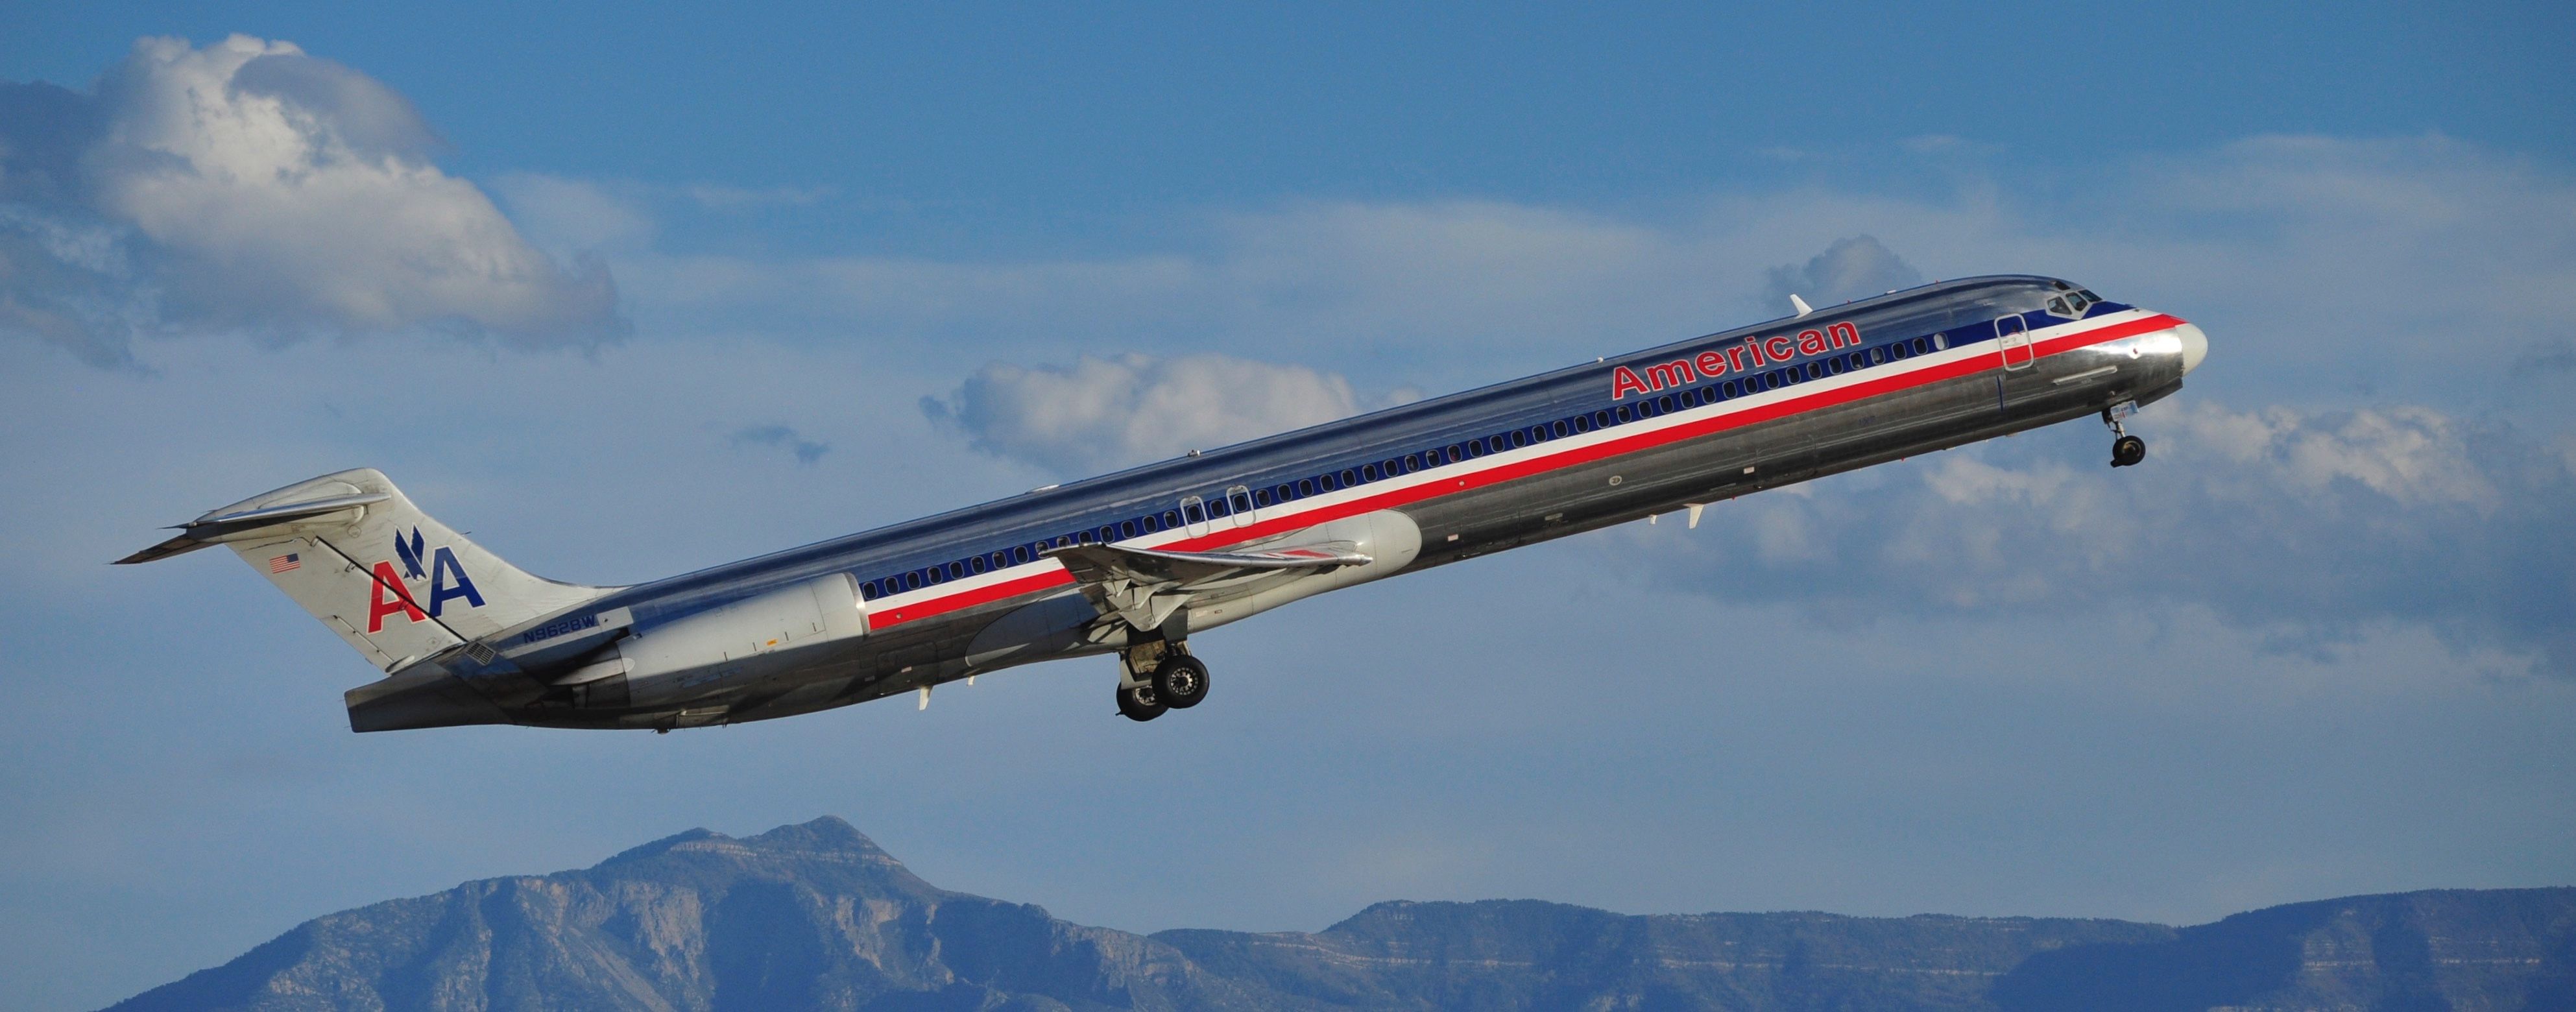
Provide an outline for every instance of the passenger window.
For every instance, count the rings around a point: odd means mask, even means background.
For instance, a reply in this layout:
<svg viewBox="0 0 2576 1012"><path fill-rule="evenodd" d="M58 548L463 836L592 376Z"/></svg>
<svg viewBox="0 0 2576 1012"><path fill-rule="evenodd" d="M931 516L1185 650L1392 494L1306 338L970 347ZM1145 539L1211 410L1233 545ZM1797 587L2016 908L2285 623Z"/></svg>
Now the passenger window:
<svg viewBox="0 0 2576 1012"><path fill-rule="evenodd" d="M945 581L946 577L940 567L934 566L926 568L924 572L930 585L936 585Z"/></svg>
<svg viewBox="0 0 2576 1012"><path fill-rule="evenodd" d="M1300 479L1297 483L1298 497L1303 498L1315 494L1315 481L1311 479Z"/></svg>
<svg viewBox="0 0 2576 1012"><path fill-rule="evenodd" d="M1332 473L1317 476L1316 483L1319 490L1325 492L1334 491L1338 486Z"/></svg>
<svg viewBox="0 0 2576 1012"><path fill-rule="evenodd" d="M1360 470L1360 478L1363 483L1379 481L1381 477L1379 465L1372 463L1364 465Z"/></svg>
<svg viewBox="0 0 2576 1012"><path fill-rule="evenodd" d="M1845 371L1846 363L1844 359L1837 358L1828 361L1826 364L1828 373L1838 375Z"/></svg>
<svg viewBox="0 0 2576 1012"><path fill-rule="evenodd" d="M1676 409L1676 401L1673 395L1667 394L1657 400L1658 413L1670 413Z"/></svg>
<svg viewBox="0 0 2576 1012"><path fill-rule="evenodd" d="M1203 523L1207 518L1201 503L1193 502L1184 506L1183 515L1188 523Z"/></svg>
<svg viewBox="0 0 2576 1012"><path fill-rule="evenodd" d="M1016 546L1012 551L1015 562L1019 564L1029 564L1032 560L1032 554L1028 546Z"/></svg>
<svg viewBox="0 0 2576 1012"><path fill-rule="evenodd" d="M1350 469L1345 469L1340 474L1340 486L1346 488L1354 486L1359 483L1357 471Z"/></svg>
<svg viewBox="0 0 2576 1012"><path fill-rule="evenodd" d="M1595 428L1607 428L1614 424L1614 416L1609 410L1597 410L1590 414Z"/></svg>
<svg viewBox="0 0 2576 1012"><path fill-rule="evenodd" d="M923 584L922 574L917 570L904 574L903 579L907 589L919 589Z"/></svg>
<svg viewBox="0 0 2576 1012"><path fill-rule="evenodd" d="M1567 420L1561 419L1553 422L1550 427L1555 438L1564 438L1571 434L1572 430Z"/></svg>
<svg viewBox="0 0 2576 1012"><path fill-rule="evenodd" d="M1096 532L1099 543L1106 544L1119 540L1117 524L1113 522L1099 527Z"/></svg>
<svg viewBox="0 0 2576 1012"><path fill-rule="evenodd" d="M1627 405L1621 405L1614 410L1613 414L1616 421L1623 424L1633 420L1637 415L1634 409Z"/></svg>
<svg viewBox="0 0 2576 1012"><path fill-rule="evenodd" d="M986 566L986 560L981 555L969 560L969 568L972 573L977 574L981 574L987 571Z"/></svg>
<svg viewBox="0 0 2576 1012"><path fill-rule="evenodd" d="M1936 350L1946 350L1948 346L1946 338L1946 334L1935 334L1932 339L1932 347Z"/></svg>
<svg viewBox="0 0 2576 1012"><path fill-rule="evenodd" d="M1469 455L1460 444L1452 444L1445 449L1445 461L1454 462L1463 460Z"/></svg>
<svg viewBox="0 0 2576 1012"><path fill-rule="evenodd" d="M1147 515L1141 518L1143 528L1145 533L1157 533L1161 527L1158 516Z"/></svg>
<svg viewBox="0 0 2576 1012"><path fill-rule="evenodd" d="M1411 473L1421 469L1421 454L1408 454L1403 460L1403 469L1405 473Z"/></svg>
<svg viewBox="0 0 2576 1012"><path fill-rule="evenodd" d="M1588 432L1592 427L1589 415L1578 415L1573 417L1573 430L1577 433Z"/></svg>
<svg viewBox="0 0 2576 1012"><path fill-rule="evenodd" d="M1178 510L1165 510L1162 515L1163 527L1167 530L1182 526Z"/></svg>
<svg viewBox="0 0 2576 1012"><path fill-rule="evenodd" d="M1515 449L1524 447L1529 444L1526 432L1519 430L1515 430L1509 434L1510 446ZM1498 453L1501 448L1498 446ZM1498 441L1502 437L1497 437Z"/></svg>
<svg viewBox="0 0 2576 1012"><path fill-rule="evenodd" d="M878 596L878 585L873 579L860 583L860 597L862 601L871 600Z"/></svg>

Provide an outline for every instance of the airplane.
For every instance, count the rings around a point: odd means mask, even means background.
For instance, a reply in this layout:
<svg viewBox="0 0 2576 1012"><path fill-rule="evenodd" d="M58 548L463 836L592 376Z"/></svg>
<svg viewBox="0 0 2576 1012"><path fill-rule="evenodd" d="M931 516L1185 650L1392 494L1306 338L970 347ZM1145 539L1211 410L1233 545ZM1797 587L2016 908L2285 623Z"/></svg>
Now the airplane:
<svg viewBox="0 0 2576 1012"><path fill-rule="evenodd" d="M1793 294L1794 316L1384 410L634 586L587 586L528 575L422 512L376 469L326 474L205 513L168 540L117 561L131 565L225 544L381 670L383 678L344 693L353 732L486 724L666 731L784 717L915 692L926 708L932 686L1039 661L1107 653L1118 657L1117 712L1139 722L1201 703L1211 681L1189 638L1309 596L1629 521L1683 511L1694 528L1706 506L1758 491L2093 415L2112 430L2112 467L2139 465L2147 447L2123 423L2138 407L2173 394L2208 351L2199 327L2056 278L2010 274L1939 282L1817 311Z"/></svg>

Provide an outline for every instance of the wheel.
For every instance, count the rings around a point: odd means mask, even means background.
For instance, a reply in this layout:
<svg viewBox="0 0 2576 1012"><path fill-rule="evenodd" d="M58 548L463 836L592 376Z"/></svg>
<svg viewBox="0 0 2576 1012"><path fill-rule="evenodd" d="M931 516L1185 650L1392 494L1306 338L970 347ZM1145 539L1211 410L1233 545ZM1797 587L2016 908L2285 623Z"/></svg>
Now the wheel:
<svg viewBox="0 0 2576 1012"><path fill-rule="evenodd" d="M1154 688L1148 684L1134 687L1120 687L1116 694L1118 710L1123 716L1135 721L1149 721L1162 715L1167 709Z"/></svg>
<svg viewBox="0 0 2576 1012"><path fill-rule="evenodd" d="M2136 436L2124 435L2115 440L2111 465L2117 467L2133 466L2143 461L2146 455L2146 446L2143 440Z"/></svg>
<svg viewBox="0 0 2576 1012"><path fill-rule="evenodd" d="M1173 654L1156 667L1151 680L1158 698L1171 708L1184 709L1197 705L1205 696L1210 685L1207 668L1193 657L1181 654Z"/></svg>

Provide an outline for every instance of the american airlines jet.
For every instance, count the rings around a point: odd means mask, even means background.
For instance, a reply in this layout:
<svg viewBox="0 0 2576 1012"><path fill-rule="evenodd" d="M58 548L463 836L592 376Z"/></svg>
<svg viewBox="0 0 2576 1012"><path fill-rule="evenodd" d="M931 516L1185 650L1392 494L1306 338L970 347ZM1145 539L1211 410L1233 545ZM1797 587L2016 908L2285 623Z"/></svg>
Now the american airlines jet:
<svg viewBox="0 0 2576 1012"><path fill-rule="evenodd" d="M122 563L146 562L220 544L230 548L385 673L345 695L354 731L484 724L668 730L794 715L912 692L926 705L933 685L1032 662L1102 653L1118 657L1117 711L1140 722L1201 703L1211 681L1190 637L1312 595L1632 520L1683 510L1694 527L1706 503L2086 416L2097 416L2113 431L2112 467L2139 464L2146 445L2122 426L2132 410L2174 392L2207 352L2203 332L2178 318L2106 300L2070 281L1999 275L1938 283L1818 311L1793 298L1797 316L1386 410L644 584L616 588L555 582L517 569L420 511L379 471L357 468L304 481L209 512Z"/></svg>

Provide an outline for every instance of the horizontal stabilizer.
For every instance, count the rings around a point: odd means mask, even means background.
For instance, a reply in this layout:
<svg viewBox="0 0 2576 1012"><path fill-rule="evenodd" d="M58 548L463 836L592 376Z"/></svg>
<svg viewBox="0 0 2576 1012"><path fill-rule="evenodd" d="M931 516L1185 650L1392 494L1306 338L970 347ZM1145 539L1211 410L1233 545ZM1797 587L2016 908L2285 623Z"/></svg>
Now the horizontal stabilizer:
<svg viewBox="0 0 2576 1012"><path fill-rule="evenodd" d="M116 561L120 565L150 562L207 547L221 540L300 520L304 520L387 500L389 495L382 493L359 493L323 497L226 512L214 511L174 528L183 532L177 536Z"/></svg>

